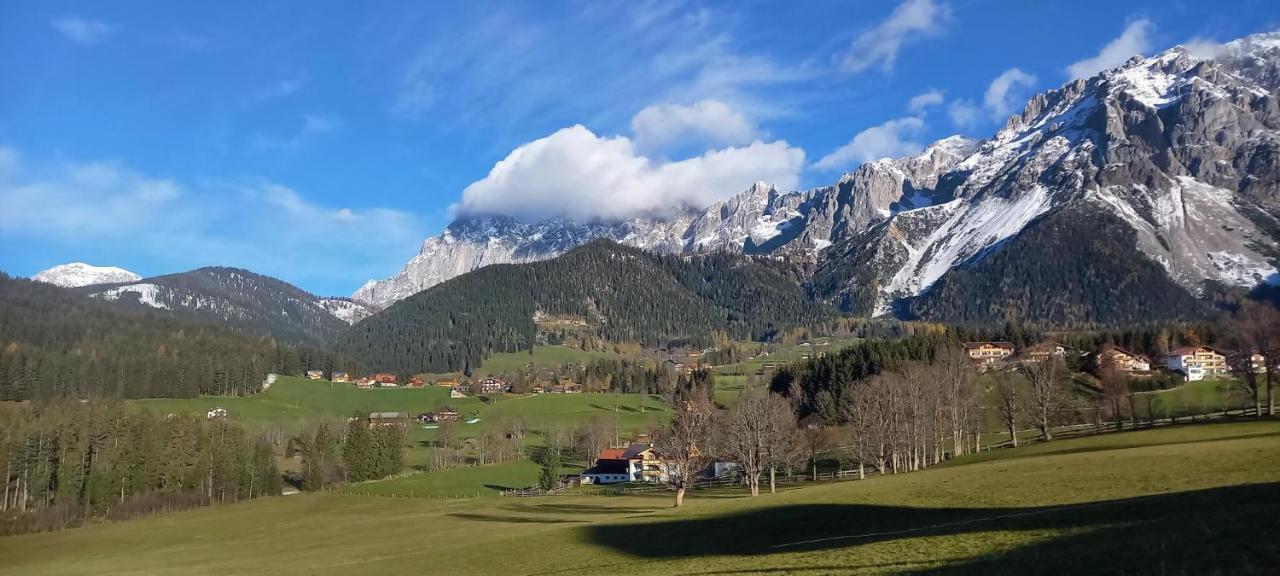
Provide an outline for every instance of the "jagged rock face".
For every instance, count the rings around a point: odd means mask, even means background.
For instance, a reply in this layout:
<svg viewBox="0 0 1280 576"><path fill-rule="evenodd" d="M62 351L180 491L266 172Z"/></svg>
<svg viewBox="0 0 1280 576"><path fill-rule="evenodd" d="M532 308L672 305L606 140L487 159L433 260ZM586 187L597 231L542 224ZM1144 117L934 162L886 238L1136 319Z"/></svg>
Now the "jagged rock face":
<svg viewBox="0 0 1280 576"><path fill-rule="evenodd" d="M1161 264L1173 280L1194 293L1208 280L1249 288L1263 282L1280 282L1276 270L1280 143L1277 103L1280 34L1255 36L1227 45L1218 59L1198 60L1179 47L1148 59L1135 58L1120 67L1036 96L992 138L938 180L938 188L951 188L953 200L945 204L902 212L829 252L831 259L850 254L861 257L863 270L852 276L841 262L821 262L816 283L822 296L840 301L847 309L886 313L898 301L921 294L949 271L981 260L1046 213L1072 210L1084 216L1098 205L1114 213L1136 231L1140 253Z"/></svg>
<svg viewBox="0 0 1280 576"><path fill-rule="evenodd" d="M578 223L560 217L530 224L505 216L468 217L454 222L440 235L426 240L418 253L399 274L387 279L369 281L352 295L354 300L381 308L446 280L489 264L530 262L553 257L596 238L606 238L635 247L663 253L698 253L725 251L754 254L774 254L810 260L839 237L859 232L872 222L887 218L893 209L931 203L940 176L976 145L970 140L954 136L937 143L915 157L881 161L859 168L855 175L846 175L839 185L798 192L783 193L762 181L726 200L700 210L684 209L666 218L633 219L617 223ZM863 199L871 195L878 199L869 204Z"/></svg>
<svg viewBox="0 0 1280 576"><path fill-rule="evenodd" d="M606 237L651 250L676 253L726 250L816 261L813 293L858 313L881 314L892 311L897 303L919 296L952 270L978 263L1043 218L1064 213L1094 219L1100 208L1133 229L1138 254L1157 263L1184 289L1199 294L1207 280L1247 288L1280 279L1280 33L1257 35L1225 45L1211 58L1198 58L1179 46L1151 58L1136 57L1122 66L1035 96L991 138L980 143L954 136L934 143L918 155L864 164L831 186L786 194L762 184L700 211L684 211L669 219L584 225L561 220L484 229L464 238L451 229L424 244L423 252L393 279L367 284L354 298L381 306L488 263L547 258L592 238Z"/></svg>

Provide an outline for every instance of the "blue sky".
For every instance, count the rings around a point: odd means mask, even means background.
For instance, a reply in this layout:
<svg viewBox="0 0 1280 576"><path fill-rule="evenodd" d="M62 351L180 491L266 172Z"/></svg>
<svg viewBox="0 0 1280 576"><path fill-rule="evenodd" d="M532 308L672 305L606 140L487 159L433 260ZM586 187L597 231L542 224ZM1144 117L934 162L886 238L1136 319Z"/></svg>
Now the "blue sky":
<svg viewBox="0 0 1280 576"><path fill-rule="evenodd" d="M348 294L369 278L391 275L456 214L506 212L529 218L557 215L607 219L659 214L677 204L705 204L765 179L787 189L824 185L868 158L905 154L949 133L988 136L1030 95L1141 53L1150 54L1176 44L1223 41L1280 27L1280 3L1264 1L1179 2L954 0L763 2L217 2L0 2L0 269L22 276L68 260L121 266L149 276L209 265L234 265L276 276L321 294Z"/></svg>

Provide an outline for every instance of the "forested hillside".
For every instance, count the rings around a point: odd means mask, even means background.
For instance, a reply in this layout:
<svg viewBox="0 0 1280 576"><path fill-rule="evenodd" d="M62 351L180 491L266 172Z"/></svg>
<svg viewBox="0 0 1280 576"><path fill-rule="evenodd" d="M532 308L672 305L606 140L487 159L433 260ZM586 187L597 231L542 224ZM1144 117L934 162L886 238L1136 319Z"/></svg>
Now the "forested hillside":
<svg viewBox="0 0 1280 576"><path fill-rule="evenodd" d="M95 297L137 307L164 311L177 317L220 323L239 331L255 335L268 336L286 343L315 345L327 342L349 325L329 311L316 296L286 282L238 268L206 267L186 272L147 278L137 282L82 287L77 290Z"/></svg>
<svg viewBox="0 0 1280 576"><path fill-rule="evenodd" d="M604 240L593 242L552 260L526 264L489 266L428 289L355 326L340 340L339 349L374 369L406 372L462 370L478 366L488 354L529 349L536 340L535 313L565 315L583 319L583 331L612 342L632 341L655 347L671 343L704 344L717 330L737 338L765 338L786 327L830 322L826 307L807 301L794 275L785 265L769 260L723 254L687 257L657 255Z"/></svg>
<svg viewBox="0 0 1280 576"><path fill-rule="evenodd" d="M902 315L940 321L997 325L1007 322L1030 323L1047 327L1074 327L1118 326L1207 317L1212 308L1172 281L1160 265L1134 249L1135 233L1115 217L1098 210L1089 218L1081 218L1079 212L1055 212L1030 226L1001 249L975 263L949 271L930 290L902 305Z"/></svg>
<svg viewBox="0 0 1280 576"><path fill-rule="evenodd" d="M242 394L257 391L268 372L295 374L310 367L330 369L339 363L330 353L282 344L267 337L245 335L217 325L176 318L164 312L94 299L69 289L23 279L14 279L0 272L0 399L25 399L66 395L81 397L97 394L121 397L184 397L202 394Z"/></svg>

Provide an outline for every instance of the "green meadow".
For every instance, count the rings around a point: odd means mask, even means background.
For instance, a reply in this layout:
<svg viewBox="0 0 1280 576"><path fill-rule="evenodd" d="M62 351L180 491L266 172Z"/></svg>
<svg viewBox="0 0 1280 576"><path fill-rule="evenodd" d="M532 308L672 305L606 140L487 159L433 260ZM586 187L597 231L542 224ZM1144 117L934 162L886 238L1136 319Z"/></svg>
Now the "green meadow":
<svg viewBox="0 0 1280 576"><path fill-rule="evenodd" d="M392 572L427 574L567 574L615 570L638 574L1008 574L1163 573L1272 574L1280 552L1280 421L1189 425L1073 439L972 455L919 473L798 486L753 498L734 488L694 491L684 509L672 509L669 494L441 500L376 496L383 487L410 481L411 476L353 487L346 493L314 493L267 499L68 530L0 539L0 575L172 574L358 574ZM534 470L511 467L493 477L521 478Z"/></svg>

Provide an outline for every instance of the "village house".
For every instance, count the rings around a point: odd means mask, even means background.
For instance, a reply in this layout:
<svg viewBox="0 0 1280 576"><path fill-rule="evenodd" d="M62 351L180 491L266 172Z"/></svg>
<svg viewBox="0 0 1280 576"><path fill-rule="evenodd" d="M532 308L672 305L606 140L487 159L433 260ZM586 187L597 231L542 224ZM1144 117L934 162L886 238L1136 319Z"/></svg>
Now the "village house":
<svg viewBox="0 0 1280 576"><path fill-rule="evenodd" d="M437 379L434 383L436 386L447 387L451 388L459 386L461 383L457 378L449 377Z"/></svg>
<svg viewBox="0 0 1280 576"><path fill-rule="evenodd" d="M408 379L407 386L414 388L421 388L426 385L425 381L421 377L415 376Z"/></svg>
<svg viewBox="0 0 1280 576"><path fill-rule="evenodd" d="M344 372L333 372L331 377L331 381L336 382L341 382L345 383L350 381L350 377L348 373Z"/></svg>
<svg viewBox="0 0 1280 576"><path fill-rule="evenodd" d="M1181 374L1186 381L1199 381L1207 377L1224 376L1230 371L1225 354L1218 350L1207 346L1188 346L1174 349L1166 357L1166 366L1169 370Z"/></svg>
<svg viewBox="0 0 1280 576"><path fill-rule="evenodd" d="M466 398L468 394L464 393L460 387L450 388L449 396L451 399L455 399Z"/></svg>
<svg viewBox="0 0 1280 576"><path fill-rule="evenodd" d="M485 394L506 393L510 391L511 387L506 381L500 378L488 377L479 380L472 385L473 391L479 390L478 393Z"/></svg>
<svg viewBox="0 0 1280 576"><path fill-rule="evenodd" d="M216 419L225 419L228 415L228 411L224 408L220 407L216 407L208 411L206 417L211 420Z"/></svg>
<svg viewBox="0 0 1280 576"><path fill-rule="evenodd" d="M594 467L582 472L582 484L609 484L623 482L643 482L656 483L665 482L668 478L667 467L657 452L648 443L633 443L624 448L611 448L601 451Z"/></svg>
<svg viewBox="0 0 1280 576"><path fill-rule="evenodd" d="M964 346L967 354L974 363L984 368L996 365L1011 356L1015 350L1014 344L1007 342L965 342Z"/></svg>
<svg viewBox="0 0 1280 576"><path fill-rule="evenodd" d="M1023 349L1020 353L1024 362L1042 362L1054 358L1065 358L1067 350L1063 345L1052 342L1042 342Z"/></svg>
<svg viewBox="0 0 1280 576"><path fill-rule="evenodd" d="M410 416L406 413L396 412L371 412L367 419L369 427L399 425L406 423Z"/></svg>
<svg viewBox="0 0 1280 576"><path fill-rule="evenodd" d="M454 408L446 406L435 412L435 421L439 422L444 421L456 421L460 420L460 413Z"/></svg>
<svg viewBox="0 0 1280 576"><path fill-rule="evenodd" d="M1115 345L1106 345L1098 355L1098 362L1100 366L1111 363L1123 372L1132 373L1145 373L1151 371L1151 360L1143 355L1135 353Z"/></svg>
<svg viewBox="0 0 1280 576"><path fill-rule="evenodd" d="M363 389L371 389L374 383L373 379L366 377L362 377L357 380L356 384L358 388Z"/></svg>
<svg viewBox="0 0 1280 576"><path fill-rule="evenodd" d="M314 380L322 380L324 375L323 371L317 370L307 370L305 373L307 379Z"/></svg>
<svg viewBox="0 0 1280 576"><path fill-rule="evenodd" d="M1264 374L1268 371L1266 357L1259 353L1252 353L1250 356L1250 361L1249 363L1251 372L1255 374Z"/></svg>

